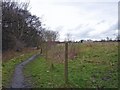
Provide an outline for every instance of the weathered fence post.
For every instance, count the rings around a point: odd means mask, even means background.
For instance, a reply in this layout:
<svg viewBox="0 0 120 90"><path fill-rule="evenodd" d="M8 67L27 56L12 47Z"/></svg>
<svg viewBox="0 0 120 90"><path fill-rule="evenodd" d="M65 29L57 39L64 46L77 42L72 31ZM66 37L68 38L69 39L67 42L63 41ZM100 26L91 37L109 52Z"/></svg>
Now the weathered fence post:
<svg viewBox="0 0 120 90"><path fill-rule="evenodd" d="M65 78L65 83L68 83L68 42L65 42L65 68L64 72Z"/></svg>
<svg viewBox="0 0 120 90"><path fill-rule="evenodd" d="M46 57L45 57L47 61L48 55L48 42L46 40L46 53L45 51Z"/></svg>

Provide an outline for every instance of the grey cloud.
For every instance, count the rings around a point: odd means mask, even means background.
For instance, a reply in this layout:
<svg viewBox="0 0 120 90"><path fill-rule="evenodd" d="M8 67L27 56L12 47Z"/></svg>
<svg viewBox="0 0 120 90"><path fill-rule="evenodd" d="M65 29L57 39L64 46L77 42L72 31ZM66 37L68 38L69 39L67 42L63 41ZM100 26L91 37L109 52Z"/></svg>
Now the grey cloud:
<svg viewBox="0 0 120 90"><path fill-rule="evenodd" d="M87 23L85 26L84 24L84 27L81 27L81 25L80 25L74 29L74 32L76 33L70 33L73 37L80 40L80 39L87 38L91 38L89 35L89 34L93 29L89 27L85 28L84 28L87 24L88 25Z"/></svg>
<svg viewBox="0 0 120 90"><path fill-rule="evenodd" d="M81 24L79 25L74 29L73 30L70 34L76 39L80 39L79 40L87 38L94 39L100 39L104 38L109 37L113 38L115 33L115 30L119 29L118 28L118 24L116 23L112 25L111 25L109 29L103 32L99 35L94 35L90 36L89 33L92 31L94 31L94 28L89 27L89 24L83 25ZM101 21L96 24L100 23L104 23L106 21L104 20ZM83 27L87 26L86 27L86 28ZM75 32L75 33L74 34L74 32Z"/></svg>
<svg viewBox="0 0 120 90"><path fill-rule="evenodd" d="M105 22L105 20L103 20L99 22L98 21L97 25Z"/></svg>
<svg viewBox="0 0 120 90"><path fill-rule="evenodd" d="M117 30L118 28L118 23L116 23L109 28L111 30Z"/></svg>
<svg viewBox="0 0 120 90"><path fill-rule="evenodd" d="M116 30L118 30L118 24L116 23L112 25L111 24L110 28L101 34L102 37L106 37L115 38L116 33L117 35Z"/></svg>
<svg viewBox="0 0 120 90"><path fill-rule="evenodd" d="M63 30L64 28L64 26L59 26L55 28L56 32L57 30L58 32Z"/></svg>

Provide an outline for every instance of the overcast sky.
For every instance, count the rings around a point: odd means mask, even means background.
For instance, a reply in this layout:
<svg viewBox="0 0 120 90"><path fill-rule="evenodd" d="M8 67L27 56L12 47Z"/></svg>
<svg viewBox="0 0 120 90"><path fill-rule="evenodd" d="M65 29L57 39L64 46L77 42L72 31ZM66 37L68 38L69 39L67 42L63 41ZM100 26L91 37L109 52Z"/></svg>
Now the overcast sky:
<svg viewBox="0 0 120 90"><path fill-rule="evenodd" d="M30 12L33 14L37 15L38 17L42 17L42 23L47 25L45 26L51 30L58 31L60 35L59 40L63 41L66 37L66 33L67 35L68 33L71 35L70 39L72 40L76 40L78 41L82 39L90 39L97 40L104 39L107 37L113 38L114 39L118 32L118 0L30 0L30 8L31 6Z"/></svg>

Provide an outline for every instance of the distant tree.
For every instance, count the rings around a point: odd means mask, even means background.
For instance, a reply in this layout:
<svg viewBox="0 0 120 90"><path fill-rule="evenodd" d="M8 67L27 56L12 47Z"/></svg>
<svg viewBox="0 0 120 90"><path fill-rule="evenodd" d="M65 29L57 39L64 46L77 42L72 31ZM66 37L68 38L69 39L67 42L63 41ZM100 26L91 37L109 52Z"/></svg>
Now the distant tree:
<svg viewBox="0 0 120 90"><path fill-rule="evenodd" d="M106 37L106 40L109 41L109 37Z"/></svg>
<svg viewBox="0 0 120 90"><path fill-rule="evenodd" d="M46 42L47 41L52 41L53 42L57 40L59 35L60 34L56 31L47 30L43 32L44 36L43 36Z"/></svg>
<svg viewBox="0 0 120 90"><path fill-rule="evenodd" d="M105 39L101 39L101 42L105 42Z"/></svg>
<svg viewBox="0 0 120 90"><path fill-rule="evenodd" d="M83 43L84 40L79 41L82 43Z"/></svg>
<svg viewBox="0 0 120 90"><path fill-rule="evenodd" d="M65 41L71 42L71 35L72 34L68 33L66 35Z"/></svg>

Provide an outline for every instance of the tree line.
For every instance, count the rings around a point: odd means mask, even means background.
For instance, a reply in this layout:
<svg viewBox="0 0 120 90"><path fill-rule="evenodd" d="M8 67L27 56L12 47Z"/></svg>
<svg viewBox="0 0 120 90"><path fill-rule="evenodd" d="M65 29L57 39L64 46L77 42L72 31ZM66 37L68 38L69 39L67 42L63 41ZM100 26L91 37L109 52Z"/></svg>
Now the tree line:
<svg viewBox="0 0 120 90"><path fill-rule="evenodd" d="M58 32L52 31L45 28L43 28L42 23L40 19L40 18L35 15L32 15L28 9L29 5L29 3L25 3L15 2L11 0L6 0L2 1L2 50L5 51L10 49L26 47L31 47L40 46L43 42L50 41L54 41L56 40L58 36Z"/></svg>

